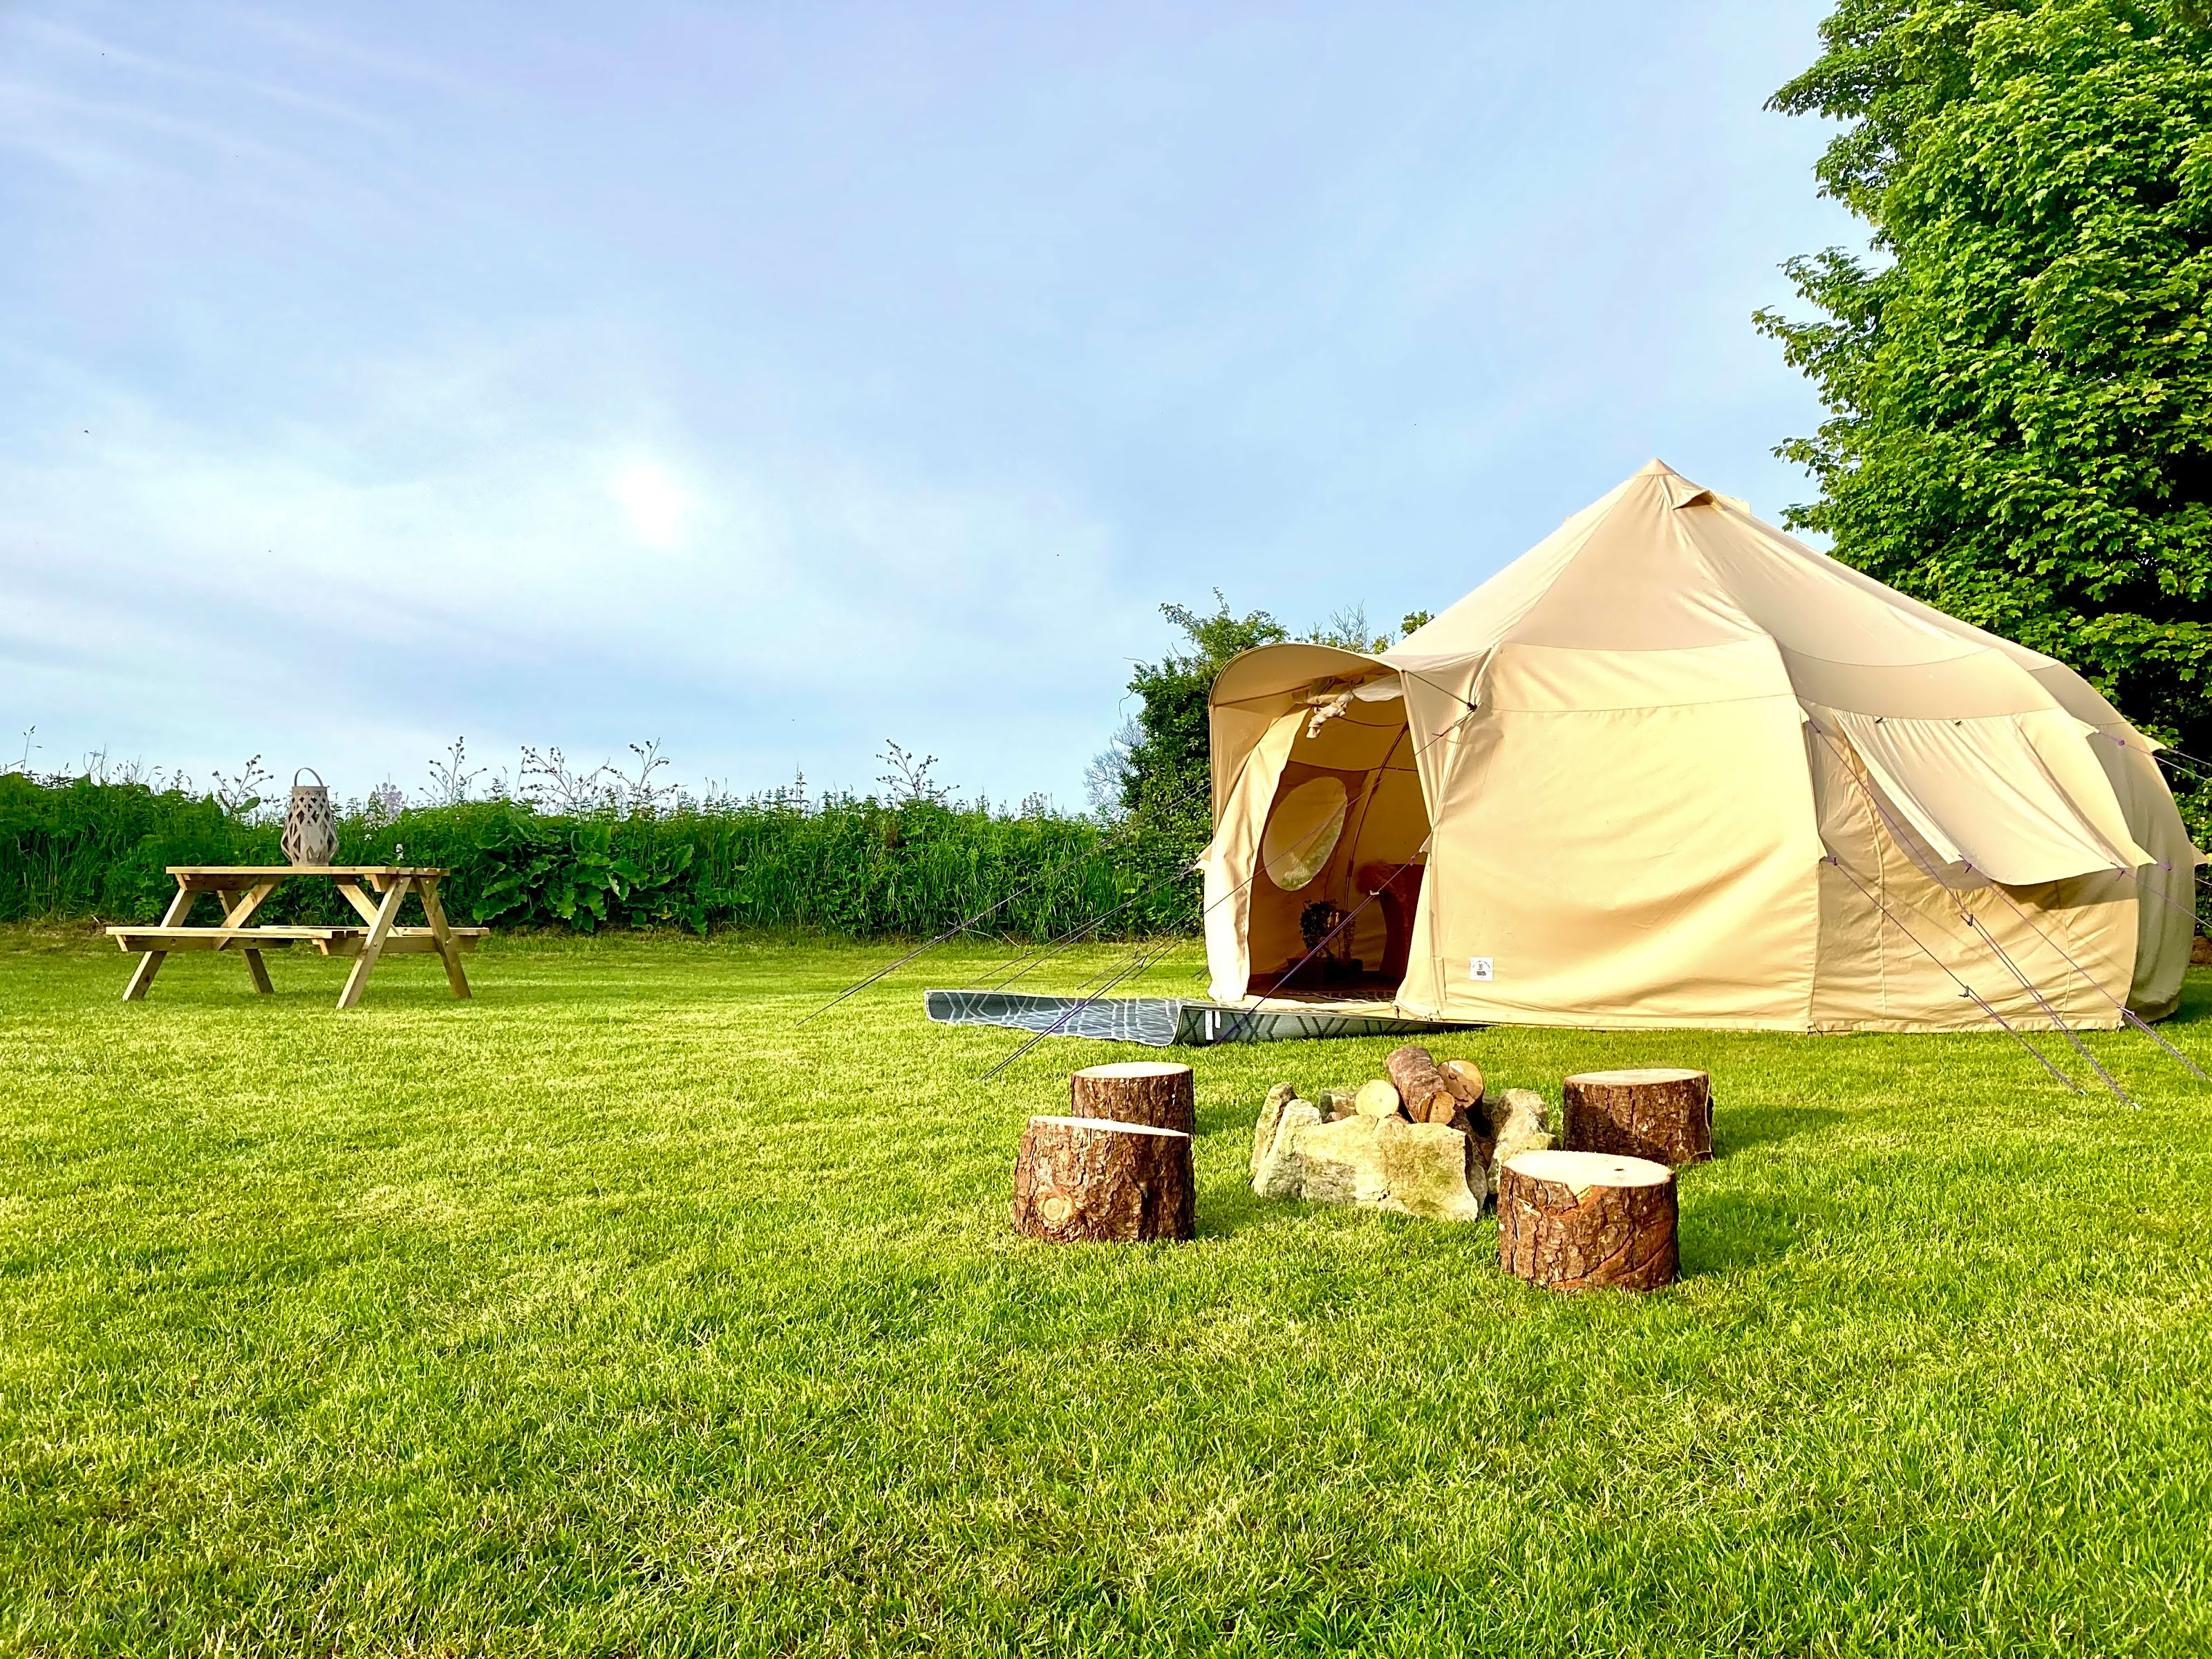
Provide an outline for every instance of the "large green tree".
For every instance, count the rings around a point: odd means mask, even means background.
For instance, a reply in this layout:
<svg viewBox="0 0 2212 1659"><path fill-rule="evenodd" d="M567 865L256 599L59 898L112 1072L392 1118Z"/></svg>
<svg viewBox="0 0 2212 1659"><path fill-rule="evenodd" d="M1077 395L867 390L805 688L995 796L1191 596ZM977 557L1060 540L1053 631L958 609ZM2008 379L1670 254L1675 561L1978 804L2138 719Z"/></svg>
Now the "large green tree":
<svg viewBox="0 0 2212 1659"><path fill-rule="evenodd" d="M1211 834L1208 695L1213 679L1228 662L1245 650L1288 639L1288 631L1264 610L1237 616L1217 589L1215 610L1209 614L1173 603L1160 607L1189 641L1188 649L1169 652L1157 663L1139 663L1127 688L1139 701L1121 783L1121 805L1126 811L1194 857Z"/></svg>
<svg viewBox="0 0 2212 1659"><path fill-rule="evenodd" d="M1823 26L1820 60L1774 97L1775 108L1844 122L1817 168L1820 185L1871 227L1871 258L1832 249L1789 265L1799 294L1826 314L1812 320L1758 317L1818 386L1832 418L1780 451L1814 471L1821 499L1790 514L1791 524L1830 535L1838 556L1948 611L2069 661L2148 730L2198 755L2212 755L2212 47L2203 5L2109 0L1844 0Z"/></svg>

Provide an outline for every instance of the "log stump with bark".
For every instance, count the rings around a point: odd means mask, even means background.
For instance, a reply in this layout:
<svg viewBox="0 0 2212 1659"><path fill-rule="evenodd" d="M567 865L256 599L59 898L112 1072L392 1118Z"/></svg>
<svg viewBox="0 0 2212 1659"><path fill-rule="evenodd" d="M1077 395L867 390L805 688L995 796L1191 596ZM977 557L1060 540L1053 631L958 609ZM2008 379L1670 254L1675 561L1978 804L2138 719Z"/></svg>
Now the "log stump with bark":
<svg viewBox="0 0 2212 1659"><path fill-rule="evenodd" d="M1142 1061L1099 1065L1074 1072L1070 1079L1071 1116L1098 1118L1175 1130L1188 1135L1195 1133L1194 1086L1192 1067L1182 1064Z"/></svg>
<svg viewBox="0 0 2212 1659"><path fill-rule="evenodd" d="M1537 1151L1511 1154L1502 1162L1498 1197L1500 1265L1505 1271L1541 1286L1565 1292L1603 1287L1649 1291L1674 1282L1678 1274L1677 1196L1673 1170L1650 1160L1592 1152Z"/></svg>
<svg viewBox="0 0 2212 1659"><path fill-rule="evenodd" d="M1698 1070L1654 1067L1588 1073L1567 1077L1563 1085L1563 1139L1567 1149L1653 1160L1672 1168L1708 1161L1712 1156L1711 1092L1709 1074Z"/></svg>
<svg viewBox="0 0 2212 1659"><path fill-rule="evenodd" d="M1030 1118L1023 1137L1015 1172L1012 1219L1016 1232L1051 1242L1139 1242L1191 1239L1194 1235L1195 1188L1191 1135L1184 1131L1100 1118L1037 1116Z"/></svg>

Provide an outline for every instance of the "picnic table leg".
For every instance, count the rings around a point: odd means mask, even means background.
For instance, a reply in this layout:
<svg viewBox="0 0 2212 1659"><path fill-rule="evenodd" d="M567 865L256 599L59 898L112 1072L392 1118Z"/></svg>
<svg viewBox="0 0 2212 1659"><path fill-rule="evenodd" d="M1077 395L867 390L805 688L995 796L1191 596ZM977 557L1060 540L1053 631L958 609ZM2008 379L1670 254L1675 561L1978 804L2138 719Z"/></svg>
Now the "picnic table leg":
<svg viewBox="0 0 2212 1659"><path fill-rule="evenodd" d="M368 980L395 922L411 884L410 877L398 877L382 899L340 996L337 1006L342 1011L357 1006L362 999Z"/></svg>
<svg viewBox="0 0 2212 1659"><path fill-rule="evenodd" d="M417 879L418 894L444 965L450 988L455 999L468 1000L471 994L437 890L436 878Z"/></svg>
<svg viewBox="0 0 2212 1659"><path fill-rule="evenodd" d="M366 921L374 926L379 914L378 902L368 895L356 879L340 878L334 883L339 892Z"/></svg>
<svg viewBox="0 0 2212 1659"><path fill-rule="evenodd" d="M143 1000L167 952L155 951L143 953L133 971L124 994L124 1000ZM179 878L179 890L164 913L160 926L167 927L183 925L193 905L197 894Z"/></svg>
<svg viewBox="0 0 2212 1659"><path fill-rule="evenodd" d="M275 889L276 882L263 882L245 890L242 898L237 890L224 890L218 895L225 910L225 928L245 927L259 906ZM273 994L273 988L261 951L249 947L241 947L256 992L265 994Z"/></svg>

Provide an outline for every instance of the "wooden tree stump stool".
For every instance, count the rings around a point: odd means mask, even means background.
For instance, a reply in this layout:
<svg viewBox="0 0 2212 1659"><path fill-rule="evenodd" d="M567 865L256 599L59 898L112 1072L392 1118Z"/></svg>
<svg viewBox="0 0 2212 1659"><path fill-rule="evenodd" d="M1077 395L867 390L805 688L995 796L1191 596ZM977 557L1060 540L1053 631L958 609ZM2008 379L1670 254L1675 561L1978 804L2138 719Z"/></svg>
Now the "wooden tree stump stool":
<svg viewBox="0 0 2212 1659"><path fill-rule="evenodd" d="M1676 1188L1672 1170L1650 1160L1590 1152L1535 1151L1511 1154L1502 1164L1498 1200L1500 1265L1504 1270L1534 1284L1565 1292L1601 1287L1646 1291L1674 1282L1678 1271Z"/></svg>
<svg viewBox="0 0 2212 1659"><path fill-rule="evenodd" d="M1563 1085L1564 1144L1567 1149L1654 1160L1673 1168L1711 1160L1712 1154L1711 1084L1707 1073L1681 1068L1641 1068L1587 1073L1567 1077Z"/></svg>
<svg viewBox="0 0 2212 1659"><path fill-rule="evenodd" d="M1095 1118L1036 1116L1027 1123L1016 1167L1011 1222L1018 1233L1053 1242L1188 1240L1194 1237L1194 1179L1192 1137L1181 1130Z"/></svg>
<svg viewBox="0 0 2212 1659"><path fill-rule="evenodd" d="M1091 1066L1073 1073L1070 1079L1071 1115L1079 1118L1097 1118L1175 1130L1189 1136L1195 1133L1194 1071L1188 1065L1161 1062L1126 1062Z"/></svg>

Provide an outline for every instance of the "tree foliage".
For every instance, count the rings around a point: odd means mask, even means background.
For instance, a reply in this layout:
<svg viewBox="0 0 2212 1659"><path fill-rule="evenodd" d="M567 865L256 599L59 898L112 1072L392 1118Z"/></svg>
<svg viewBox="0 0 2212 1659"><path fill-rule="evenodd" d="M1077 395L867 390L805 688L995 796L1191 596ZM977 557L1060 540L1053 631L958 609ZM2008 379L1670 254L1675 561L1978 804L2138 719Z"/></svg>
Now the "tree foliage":
<svg viewBox="0 0 2212 1659"><path fill-rule="evenodd" d="M1128 687L1139 701L1135 740L1131 746L1122 781L1121 805L1129 815L1194 856L1211 834L1209 693L1213 679L1231 660L1246 650L1289 639L1288 631L1264 610L1236 616L1217 588L1215 611L1206 614L1177 604L1163 605L1161 611L1185 634L1189 648L1168 653L1158 663L1139 663Z"/></svg>
<svg viewBox="0 0 2212 1659"><path fill-rule="evenodd" d="M1826 315L1802 322L1761 312L1758 323L1814 381L1832 414L1815 435L1782 447L1816 476L1821 499L1790 513L1792 526L1828 533L1839 557L1957 616L2069 662L2146 729L2200 755L2212 744L2212 52L2203 6L2104 0L1843 0L1823 26L1823 55L1773 99L1774 108L1846 122L1816 168L1820 186L1871 226L1871 258L1834 249L1789 264L1798 293Z"/></svg>

